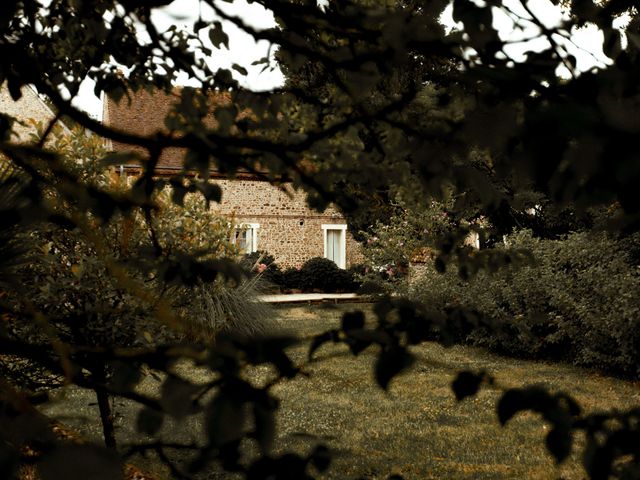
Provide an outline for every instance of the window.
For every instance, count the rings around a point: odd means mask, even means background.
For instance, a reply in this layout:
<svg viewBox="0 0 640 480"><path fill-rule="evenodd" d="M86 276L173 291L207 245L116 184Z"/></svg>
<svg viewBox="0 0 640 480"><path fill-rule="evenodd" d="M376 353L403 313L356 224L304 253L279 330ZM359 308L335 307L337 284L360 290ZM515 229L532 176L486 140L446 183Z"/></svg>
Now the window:
<svg viewBox="0 0 640 480"><path fill-rule="evenodd" d="M346 268L346 225L338 224L332 225L322 225L324 241L324 257L335 262L338 267L342 268Z"/></svg>
<svg viewBox="0 0 640 480"><path fill-rule="evenodd" d="M257 230L260 224L248 223L239 225L235 229L233 235L233 241L239 248L242 252L248 254L257 251Z"/></svg>

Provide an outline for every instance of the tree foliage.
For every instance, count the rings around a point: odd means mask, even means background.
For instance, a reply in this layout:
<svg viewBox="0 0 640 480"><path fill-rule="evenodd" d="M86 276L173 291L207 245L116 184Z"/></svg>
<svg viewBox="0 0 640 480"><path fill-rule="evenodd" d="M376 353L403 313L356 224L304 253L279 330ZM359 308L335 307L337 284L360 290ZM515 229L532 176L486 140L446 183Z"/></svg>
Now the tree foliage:
<svg viewBox="0 0 640 480"><path fill-rule="evenodd" d="M580 213L591 207L617 205L610 228L636 231L640 217L638 137L640 22L635 1L570 1L570 16L550 28L522 1L517 14L502 2L453 1L453 18L463 26L449 34L436 22L446 2L331 1L323 12L313 0L258 0L275 14L279 28L259 30L226 13L217 0L201 0L201 6L258 38L279 45L278 59L289 80L277 91L258 93L240 89L229 70L211 67L205 60L231 41L222 23L198 16L189 30L158 31L151 14L172 1L78 0L11 0L0 6L0 80L17 100L22 85L33 84L65 116L100 137L140 147L143 172L129 189L113 190L86 179L47 142L54 124L44 127L40 140L22 143L10 138L11 118L0 114L0 149L21 174L1 178L2 272L24 263L16 235L54 227L79 234L89 250L105 261L106 281L115 281L123 295L148 300L147 278L181 289L210 284L220 277L238 280L238 270L229 259L203 255L179 243L169 250L154 233L153 216L167 181L153 175L161 153L172 146L188 149L185 169L199 172L199 178L178 173L169 180L179 202L185 192L201 193L207 201L219 201L221 191L207 182L210 167L233 176L240 168L276 183L290 181L309 192L310 204L321 209L331 202L363 224L385 215L388 199L403 187L429 202L457 199L451 215L460 220L484 213L521 211L543 200ZM133 349L72 339L52 330L43 343L13 337L1 330L2 353L25 359L75 384L128 398L146 406L137 424L147 433L166 415L181 418L199 410L207 413L203 445L167 445L159 441L138 448L156 451L179 477L201 471L215 461L248 477L307 478L327 467L326 452L320 449L305 455L272 455L276 402L270 387L299 372L284 350L291 338L240 339L220 337L215 345L149 346ZM532 388L506 392L497 408L501 423L523 409L537 411L553 425L546 444L559 462L566 456L575 429L587 432L586 468L591 478L637 473L637 411L583 417L566 396ZM392 299L377 306L378 327L365 329L360 317L345 317L342 327L315 338L311 352L327 341L345 342L355 355L371 344L380 347L374 376L383 389L414 361L409 347L437 335L445 342L454 325L475 319L457 308L442 317L404 300ZM2 475L13 476L24 444L44 443L46 455L37 462L44 478L82 478L88 471L113 472L121 460L97 447L59 445L29 407L30 396L2 382ZM167 131L145 136L101 125L71 104L83 78L94 78L97 91L126 103L128 92L146 88L169 91L179 74L191 78L199 88L182 90L180 103L166 121ZM141 215L149 228L148 246L126 257L115 256L96 232L116 220ZM546 45L516 62L505 53L507 43L492 26L496 8L534 27ZM604 34L603 48L611 64L581 73L563 41L585 23L595 24ZM183 357L212 370L216 379L211 385L193 385L172 367ZM164 373L160 400L136 393L135 387L143 364ZM1 296L1 316L27 323L49 325L54 312L18 309ZM437 265L443 270L453 257L463 263L462 232L441 241ZM206 96L210 90L229 90L233 105L215 110L216 126L207 121ZM264 386L251 385L241 374L246 365L272 364L273 379ZM181 313L161 298L147 313L163 324L174 324ZM508 264L509 256L468 256L472 271ZM461 399L487 380L465 375L453 386ZM91 365L118 365L118 380L85 375ZM187 466L175 466L165 452L173 449L191 450L193 457ZM262 456L249 463L240 454L243 438L255 441ZM629 14L625 47L613 21L623 13ZM20 294L22 285L10 276L1 278L3 292ZM100 152L104 165L128 160ZM77 309L78 322L86 326L91 314ZM250 110L253 115L237 120L237 109ZM62 463L69 453L84 461ZM560 66L570 73L569 79L556 75ZM378 204L381 212L370 213L367 204Z"/></svg>

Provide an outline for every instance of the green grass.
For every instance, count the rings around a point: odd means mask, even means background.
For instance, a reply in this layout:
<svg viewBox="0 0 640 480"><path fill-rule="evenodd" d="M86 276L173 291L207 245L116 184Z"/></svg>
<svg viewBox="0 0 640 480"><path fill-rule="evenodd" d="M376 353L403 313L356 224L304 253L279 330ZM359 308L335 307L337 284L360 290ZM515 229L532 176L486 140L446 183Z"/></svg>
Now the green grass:
<svg viewBox="0 0 640 480"><path fill-rule="evenodd" d="M316 354L317 361L306 364L307 347L303 345L292 348L289 354L310 374L277 385L273 391L281 401L278 417L278 436L274 447L276 452L294 451L307 454L318 443L326 444L334 454L332 466L324 478L342 479L351 478L384 479L395 472L409 479L447 478L456 479L558 478L577 479L585 478L578 453L558 467L544 449L545 424L533 414L519 415L502 429L494 411L500 391L485 388L474 398L457 403L449 387L456 372L462 369L486 369L503 386L513 387L536 384L566 391L575 397L585 410L592 412L615 407L626 408L640 404L639 385L568 366L501 358L478 349L457 346L446 349L430 342L413 349L418 359L411 370L393 380L387 393L380 390L373 381L372 366L376 352L373 348L356 357L351 356L344 345L325 344ZM371 307L365 304L331 306L278 306L279 317L273 322L272 329L307 337L338 325L343 312L359 308L371 313ZM118 436L121 442L135 439L135 413L127 403L119 402L116 406L120 414ZM198 439L199 419L195 418L184 424L169 423L162 429L166 439ZM66 418L89 437L99 439L99 426L94 415L87 413L88 420L78 422L78 415ZM67 391L67 395L74 396L76 415L93 399L78 391ZM61 402L49 408L48 414L64 417L69 411L69 405ZM253 381L260 382L269 374L264 366L249 373ZM158 384L147 378L142 388L152 391ZM202 375L192 368L183 368L189 376L197 378ZM210 473L203 478L230 478L224 474Z"/></svg>
<svg viewBox="0 0 640 480"><path fill-rule="evenodd" d="M430 342L412 350L419 359L411 370L393 380L387 393L376 387L371 371L376 352L372 348L356 358L349 355L345 346L327 345L318 350L318 361L307 368L311 377L298 379L279 386L276 391L282 401L279 420L280 435L278 447L284 450L293 446L303 450L315 441L322 441L338 453L328 478L385 478L393 472L409 478L492 478L550 478L579 479L585 477L578 453L558 467L544 449L545 424L534 414L519 415L504 428L500 427L494 410L500 391L484 389L474 398L457 403L449 386L457 371L464 369L484 369L494 376L501 386L510 387L539 384L572 394L586 410L593 412L615 407L624 408L640 404L640 392L637 385L569 366L509 359L493 355L478 349L463 347L446 348ZM343 305L335 309L315 307L291 307L281 311L280 326L307 336L338 325L342 312L363 306ZM301 362L307 351L300 347L291 353ZM315 436L302 441L295 433L303 431Z"/></svg>

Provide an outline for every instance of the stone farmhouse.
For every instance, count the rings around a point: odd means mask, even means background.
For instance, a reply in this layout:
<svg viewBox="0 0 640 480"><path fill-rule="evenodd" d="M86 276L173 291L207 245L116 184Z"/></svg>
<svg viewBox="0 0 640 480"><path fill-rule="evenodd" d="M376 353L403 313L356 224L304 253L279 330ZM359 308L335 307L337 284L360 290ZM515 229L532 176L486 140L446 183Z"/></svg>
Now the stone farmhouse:
<svg viewBox="0 0 640 480"><path fill-rule="evenodd" d="M359 246L348 231L345 219L333 206L320 213L309 208L306 203L306 193L294 190L289 183L277 188L257 175L246 173L238 173L231 179L213 170L210 175L222 189L222 203L212 205L212 212L228 217L235 226L234 240L246 252L265 251L274 256L277 263L284 267L299 267L308 259L319 256L333 260L339 267L346 268L363 260ZM142 92L131 93L130 101L125 97L118 103L111 99L104 99L103 122L124 131L147 135L164 130L164 118L179 98L176 94ZM174 174L182 170L184 153L178 149L168 149L160 158L156 170L158 176ZM107 147L118 154L137 150L132 146L112 141ZM137 175L140 171L140 164L120 165L120 173L127 175ZM217 101L225 102L225 96L220 94Z"/></svg>

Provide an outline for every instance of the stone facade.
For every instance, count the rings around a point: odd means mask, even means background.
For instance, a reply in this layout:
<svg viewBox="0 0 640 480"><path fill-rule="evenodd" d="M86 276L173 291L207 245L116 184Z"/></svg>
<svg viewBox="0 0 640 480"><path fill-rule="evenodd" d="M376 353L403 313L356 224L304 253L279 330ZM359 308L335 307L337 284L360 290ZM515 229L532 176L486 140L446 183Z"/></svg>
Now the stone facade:
<svg viewBox="0 0 640 480"><path fill-rule="evenodd" d="M335 208L329 208L321 213L312 210L307 206L305 193L294 191L290 184L280 187L275 186L257 176L241 172L233 179L222 177L217 171L212 171L211 175L222 189L223 195L221 203L212 205L212 210L218 214L226 216L238 227L238 231L251 237L251 244L247 250L263 250L274 256L277 263L283 267L296 267L313 257L333 257L327 250L339 251L337 264L345 268L362 261L362 255L358 244L348 232L345 219ZM177 91L173 94L138 92L118 103L108 98L104 105L103 121L108 125L142 135L149 135L165 130L164 118L178 98ZM178 149L168 149L161 156L156 169L157 176L170 175L181 171L185 152ZM122 153L132 151L145 155L141 149L113 141L108 146L115 151ZM218 105L230 102L229 95L217 94L210 99ZM121 168L132 176L140 172L138 165L129 164ZM327 237L334 241L328 242Z"/></svg>
<svg viewBox="0 0 640 480"><path fill-rule="evenodd" d="M329 225L335 226L342 225L346 227L346 221L336 209L331 207L321 213L311 210L306 203L306 197L303 192L295 191L288 185L284 187L285 191L264 181L247 179L223 179L217 181L223 192L221 204L216 204L211 208L217 213L229 217L237 225L255 225L256 242L255 249L264 250L275 257L276 262L283 267L293 267L300 266L310 258L325 255L325 230L321 227ZM346 260L344 266L348 267L363 260L359 245L345 229L345 248Z"/></svg>
<svg viewBox="0 0 640 480"><path fill-rule="evenodd" d="M32 87L28 86L24 86L21 90L22 96L18 101L14 101L5 83L0 88L0 113L13 117L18 121L13 124L13 135L12 140L17 140L26 142L30 140L29 135L35 131L35 127L30 123L33 121L45 123L53 119L56 116L49 106L43 101ZM59 122L64 130L69 131L66 127Z"/></svg>

